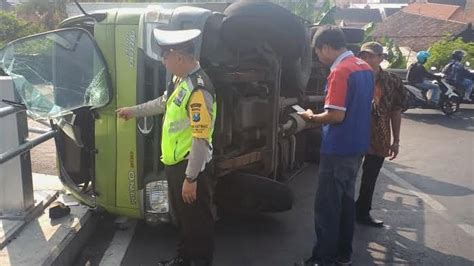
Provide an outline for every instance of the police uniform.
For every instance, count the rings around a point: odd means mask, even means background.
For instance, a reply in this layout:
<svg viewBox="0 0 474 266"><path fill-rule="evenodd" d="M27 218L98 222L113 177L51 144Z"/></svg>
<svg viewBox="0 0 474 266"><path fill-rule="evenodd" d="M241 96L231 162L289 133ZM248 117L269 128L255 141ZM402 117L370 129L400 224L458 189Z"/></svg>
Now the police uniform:
<svg viewBox="0 0 474 266"><path fill-rule="evenodd" d="M198 65L185 77L180 78L174 77L172 89L159 98L134 107L134 116L146 116L164 113L161 148L162 152L161 160L165 166L165 171L168 181L170 203L176 217L180 231L180 238L178 248L178 259L172 265L211 265L214 246L214 220L211 209L212 199L209 170L207 166L212 158L212 137L216 115L216 107L215 90L208 76ZM176 50L187 48L192 41L201 34L199 30L166 31L155 29L154 36L161 49ZM197 198L191 205L184 202L182 196L182 189L185 178L190 182L197 182Z"/></svg>

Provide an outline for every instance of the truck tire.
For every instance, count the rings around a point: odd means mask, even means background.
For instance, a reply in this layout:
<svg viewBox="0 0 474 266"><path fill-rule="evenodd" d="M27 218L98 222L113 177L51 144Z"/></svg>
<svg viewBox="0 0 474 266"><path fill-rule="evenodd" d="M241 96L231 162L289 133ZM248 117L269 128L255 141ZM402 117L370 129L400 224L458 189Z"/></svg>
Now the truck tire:
<svg viewBox="0 0 474 266"><path fill-rule="evenodd" d="M226 17L223 22L221 30L221 38L232 48L240 50L250 50L265 42L271 45L276 52L286 58L298 58L303 56L303 49L306 38L305 28L300 19L287 10L275 4L268 2L235 2L225 9L224 13Z"/></svg>

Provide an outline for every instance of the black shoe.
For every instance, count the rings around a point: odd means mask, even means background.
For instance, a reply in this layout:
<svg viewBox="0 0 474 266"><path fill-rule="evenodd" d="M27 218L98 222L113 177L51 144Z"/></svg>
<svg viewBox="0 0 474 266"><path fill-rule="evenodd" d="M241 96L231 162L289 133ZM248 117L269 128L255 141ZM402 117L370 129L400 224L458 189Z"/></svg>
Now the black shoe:
<svg viewBox="0 0 474 266"><path fill-rule="evenodd" d="M176 257L170 260L160 261L158 264L158 266L189 266L191 265L189 260L186 260L180 257Z"/></svg>
<svg viewBox="0 0 474 266"><path fill-rule="evenodd" d="M361 216L357 216L356 221L357 223L374 227L378 227L379 228L383 227L384 222L380 220L374 218L369 214L370 215Z"/></svg>

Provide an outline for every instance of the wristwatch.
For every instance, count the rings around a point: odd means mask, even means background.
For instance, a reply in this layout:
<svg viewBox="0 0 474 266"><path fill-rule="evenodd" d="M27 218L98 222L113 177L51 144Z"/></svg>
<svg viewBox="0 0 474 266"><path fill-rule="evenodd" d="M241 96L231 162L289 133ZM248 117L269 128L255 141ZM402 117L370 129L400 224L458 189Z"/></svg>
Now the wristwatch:
<svg viewBox="0 0 474 266"><path fill-rule="evenodd" d="M188 183L193 183L197 181L197 176L196 178L192 178L188 176L185 177L187 178L185 178Z"/></svg>

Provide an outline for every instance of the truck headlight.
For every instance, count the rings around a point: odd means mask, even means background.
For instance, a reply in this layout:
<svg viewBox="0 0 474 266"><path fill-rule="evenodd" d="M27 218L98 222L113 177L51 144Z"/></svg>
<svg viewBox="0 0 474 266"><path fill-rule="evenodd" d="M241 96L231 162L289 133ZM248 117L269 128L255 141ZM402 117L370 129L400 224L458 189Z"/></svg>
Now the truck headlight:
<svg viewBox="0 0 474 266"><path fill-rule="evenodd" d="M147 212L154 213L165 213L169 212L168 189L168 185L166 180L161 180L159 181L154 181L146 184L146 190Z"/></svg>

